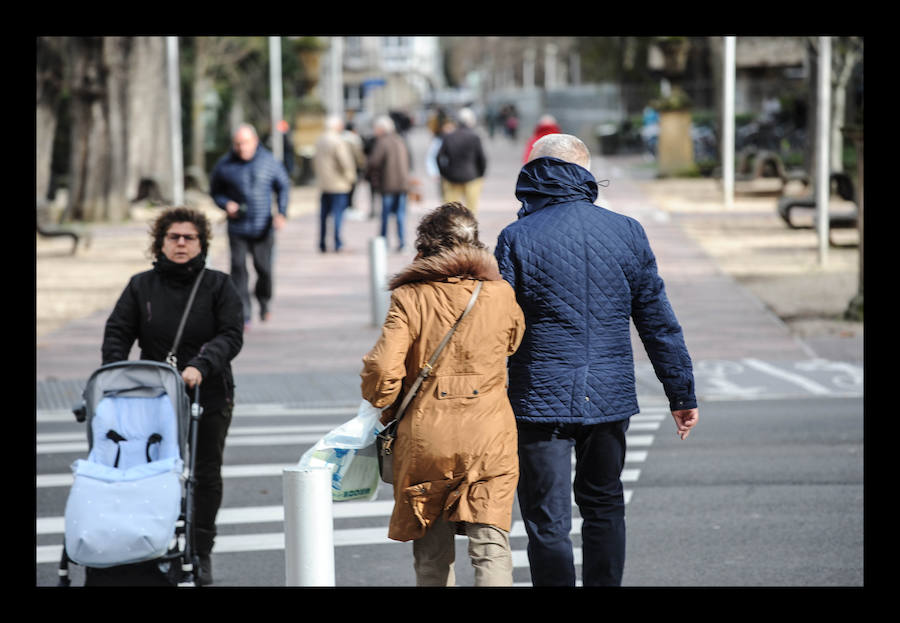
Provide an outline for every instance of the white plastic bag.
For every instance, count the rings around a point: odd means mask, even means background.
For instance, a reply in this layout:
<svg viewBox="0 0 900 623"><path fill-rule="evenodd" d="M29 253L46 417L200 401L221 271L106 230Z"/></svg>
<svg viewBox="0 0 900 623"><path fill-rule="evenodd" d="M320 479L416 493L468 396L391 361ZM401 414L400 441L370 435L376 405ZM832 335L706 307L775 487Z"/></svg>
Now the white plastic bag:
<svg viewBox="0 0 900 623"><path fill-rule="evenodd" d="M303 454L298 464L299 468L320 467L328 467L332 472L332 496L334 501L363 500L372 500L376 495L380 480L378 465L374 442L377 434L384 427L378 422L383 409L376 408L363 399L355 417L329 432L313 446Z"/></svg>

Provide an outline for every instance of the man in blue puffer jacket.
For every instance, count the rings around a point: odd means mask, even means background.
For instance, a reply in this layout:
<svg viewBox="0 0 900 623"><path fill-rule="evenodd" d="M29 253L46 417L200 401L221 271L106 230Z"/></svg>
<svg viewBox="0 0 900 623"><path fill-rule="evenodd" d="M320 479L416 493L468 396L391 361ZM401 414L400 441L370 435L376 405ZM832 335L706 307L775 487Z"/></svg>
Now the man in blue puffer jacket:
<svg viewBox="0 0 900 623"><path fill-rule="evenodd" d="M233 148L218 161L210 175L210 193L215 203L227 213L229 242L231 253L231 277L242 300L245 328L249 326L251 318L251 305L246 257L250 253L257 276L254 292L260 307L260 318L264 321L269 318L269 305L273 290L272 255L274 244L274 232L283 226L286 218L290 187L290 181L284 166L265 147L261 146L255 129L250 124L241 124L233 135ZM277 194L277 214L272 215L272 192Z"/></svg>
<svg viewBox="0 0 900 623"><path fill-rule="evenodd" d="M517 180L516 197L523 203L516 220L500 233L495 254L502 274L515 290L526 319L526 331L519 350L509 358L509 397L518 421L520 472L518 497L529 540L528 549L533 585L575 585L575 571L571 539L571 449L576 454L575 499L582 516L583 585L621 585L625 553L624 492L620 476L624 464L626 432L630 416L638 412L630 331L632 318L669 401L679 436L684 440L698 419L691 360L679 324L670 306L644 228L634 219L594 205L598 195L597 183L590 171L590 153L582 141L568 134L551 134L537 141Z"/></svg>

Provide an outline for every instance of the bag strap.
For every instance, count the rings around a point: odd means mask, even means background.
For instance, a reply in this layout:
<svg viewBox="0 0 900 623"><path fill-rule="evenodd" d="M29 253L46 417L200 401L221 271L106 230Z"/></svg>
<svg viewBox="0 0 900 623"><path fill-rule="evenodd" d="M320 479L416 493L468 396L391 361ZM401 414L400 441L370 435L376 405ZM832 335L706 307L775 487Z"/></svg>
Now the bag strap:
<svg viewBox="0 0 900 623"><path fill-rule="evenodd" d="M192 306L201 280L202 280L205 270L205 265L200 271L195 281L190 294L178 328L174 342L166 358L166 362L177 369L177 359L175 355L182 336L187 317Z"/></svg>
<svg viewBox="0 0 900 623"><path fill-rule="evenodd" d="M455 331L463 319L473 307L483 285L483 281L478 281L474 291L465 310L448 332L443 339L428 362L423 365L415 381L407 394L404 398L394 419L398 421L402 418L407 407L417 392L423 381L430 375L434 364L452 335Z"/></svg>

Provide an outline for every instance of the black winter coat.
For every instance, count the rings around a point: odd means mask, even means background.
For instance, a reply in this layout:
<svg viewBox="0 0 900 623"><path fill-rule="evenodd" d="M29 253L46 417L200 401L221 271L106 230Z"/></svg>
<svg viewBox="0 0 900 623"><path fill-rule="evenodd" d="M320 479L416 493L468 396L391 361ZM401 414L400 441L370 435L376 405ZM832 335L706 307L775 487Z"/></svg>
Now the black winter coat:
<svg viewBox="0 0 900 623"><path fill-rule="evenodd" d="M177 265L161 255L154 265L153 269L134 275L122 293L106 323L102 348L102 364L126 360L136 339L142 360L164 361L172 345L197 272L206 262L202 255L183 265ZM181 342L176 354L178 370L192 365L204 376L200 388L200 402L206 411L216 411L233 402L234 388L231 361L241 350L243 343L243 313L239 296L229 275L216 270L206 269L183 331Z"/></svg>
<svg viewBox="0 0 900 623"><path fill-rule="evenodd" d="M453 183L467 183L475 179L483 177L486 169L486 158L480 138L476 132L469 128L462 126L444 137L437 156L437 164L442 177Z"/></svg>

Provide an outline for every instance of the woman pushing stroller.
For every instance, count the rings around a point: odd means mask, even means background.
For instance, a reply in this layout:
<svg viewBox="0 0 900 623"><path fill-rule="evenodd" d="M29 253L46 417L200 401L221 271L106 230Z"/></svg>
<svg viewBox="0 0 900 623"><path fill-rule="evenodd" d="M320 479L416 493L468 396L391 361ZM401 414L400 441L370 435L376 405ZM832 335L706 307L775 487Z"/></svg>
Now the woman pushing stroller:
<svg viewBox="0 0 900 623"><path fill-rule="evenodd" d="M200 404L203 409L197 440L194 500L194 546L199 556L198 584L209 585L213 582L210 557L216 533L215 519L223 497L221 471L225 442L233 410L234 389L231 362L243 346L243 313L239 296L228 274L205 267L211 234L210 224L203 212L177 206L162 213L151 226L150 256L154 258L153 268L133 276L119 298L105 326L102 348L102 364L127 360L136 339L140 350L140 360L166 361L195 282L200 279L175 355L175 362L187 387L192 388L201 383Z"/></svg>

